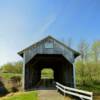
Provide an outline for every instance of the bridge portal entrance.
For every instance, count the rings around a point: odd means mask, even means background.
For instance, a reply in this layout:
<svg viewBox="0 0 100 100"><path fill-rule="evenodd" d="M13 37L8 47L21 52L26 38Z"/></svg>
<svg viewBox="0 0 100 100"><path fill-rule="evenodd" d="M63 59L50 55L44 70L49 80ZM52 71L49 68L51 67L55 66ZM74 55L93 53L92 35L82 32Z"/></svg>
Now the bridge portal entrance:
<svg viewBox="0 0 100 100"><path fill-rule="evenodd" d="M42 79L43 77L41 74L44 68L45 69L51 69L53 73L52 76L53 77L49 80L52 84L52 82L58 82L66 86L73 87L75 87L75 67L73 65L75 59L79 54L79 53L72 49L66 46L66 45L50 36L47 37L40 41L19 52L18 54L23 57L23 77L22 75L23 81L23 88L24 90L31 89L37 86ZM49 84L47 84L47 87L49 87ZM44 73L43 75L46 74L48 73ZM48 77L46 77L43 78L47 78Z"/></svg>
<svg viewBox="0 0 100 100"><path fill-rule="evenodd" d="M74 81L73 78L73 65L68 62L62 55L60 55L56 54L58 55L52 54L53 55L49 54L37 54L33 59L26 64L25 71L26 69L25 74L26 72L25 77L25 83L26 89L31 88L38 86L44 82L45 86L51 85L49 83L49 82L53 83L55 81L56 83L56 81L61 83L62 84L72 87L74 86L73 81ZM51 71L51 73L43 73L45 69L45 72L47 68L47 71ZM46 78L51 78L49 79ZM47 81L48 79L48 83ZM46 84L47 83L49 84Z"/></svg>

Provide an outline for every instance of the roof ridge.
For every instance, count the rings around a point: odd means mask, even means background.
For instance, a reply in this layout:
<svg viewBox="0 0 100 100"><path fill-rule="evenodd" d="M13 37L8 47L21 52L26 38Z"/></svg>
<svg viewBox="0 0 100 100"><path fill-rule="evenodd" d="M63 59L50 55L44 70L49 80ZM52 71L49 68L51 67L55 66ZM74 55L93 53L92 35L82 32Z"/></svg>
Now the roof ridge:
<svg viewBox="0 0 100 100"><path fill-rule="evenodd" d="M79 53L66 45L66 44L56 39L50 35L47 36L40 40L36 42L22 50L17 53L20 55L26 50L40 42L48 38L54 39L54 40L62 45L76 54L79 55L81 53Z"/></svg>

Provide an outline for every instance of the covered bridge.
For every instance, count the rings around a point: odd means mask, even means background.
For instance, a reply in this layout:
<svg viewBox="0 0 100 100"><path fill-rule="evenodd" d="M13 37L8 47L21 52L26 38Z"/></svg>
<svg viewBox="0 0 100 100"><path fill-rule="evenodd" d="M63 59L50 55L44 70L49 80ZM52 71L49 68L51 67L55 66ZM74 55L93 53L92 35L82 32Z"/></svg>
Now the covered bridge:
<svg viewBox="0 0 100 100"><path fill-rule="evenodd" d="M41 70L44 68L52 68L54 72L54 81L56 81L64 85L72 87L75 87L75 68L73 64L75 60L76 57L79 56L79 53L72 49L67 46L63 43L50 36L47 37L30 46L19 52L18 53L22 58L23 56L23 88L24 90L31 89L36 86L36 85L41 79Z"/></svg>

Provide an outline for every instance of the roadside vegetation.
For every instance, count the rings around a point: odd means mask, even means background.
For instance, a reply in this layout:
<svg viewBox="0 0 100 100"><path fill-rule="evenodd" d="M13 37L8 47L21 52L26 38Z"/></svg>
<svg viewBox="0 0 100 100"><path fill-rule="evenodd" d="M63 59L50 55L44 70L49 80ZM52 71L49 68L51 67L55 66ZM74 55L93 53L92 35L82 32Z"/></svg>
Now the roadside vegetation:
<svg viewBox="0 0 100 100"><path fill-rule="evenodd" d="M30 92L23 92L13 93L4 97L3 96L0 100L38 100L37 92L36 91L32 91Z"/></svg>
<svg viewBox="0 0 100 100"><path fill-rule="evenodd" d="M22 63L23 65L22 61L18 61L18 62L9 63L5 64L0 67L0 72L5 73L19 74L23 73L22 72Z"/></svg>
<svg viewBox="0 0 100 100"><path fill-rule="evenodd" d="M80 57L77 58L75 63L76 69L76 80L77 88L94 92L95 95L99 95L100 98L100 41L95 41L91 46L84 40L85 41L81 41L78 46L78 51L81 53ZM23 93L23 92L18 93L18 96L15 92L23 90L21 89L22 81L21 83L22 69L22 61L18 61L18 62L9 63L5 64L4 65L0 67L0 97L4 96L10 93L11 94L12 92L13 96L12 97L10 96L8 97L7 95L7 99L0 99L1 100L15 100L16 98L20 98L17 100L27 100L23 98L28 98L26 99L31 100L31 97L36 99L32 99L33 100L37 100L36 97L37 97L37 93L33 91L28 93L29 92ZM41 78L48 78L53 79L53 73L52 69L43 69L42 72ZM71 45L71 42L69 41L70 42L69 44ZM28 95L25 95L26 94Z"/></svg>
<svg viewBox="0 0 100 100"><path fill-rule="evenodd" d="M13 92L21 91L21 86L22 82L21 84L22 69L22 62L20 61L11 63L4 64L4 65L0 67L0 95L1 97L6 95L10 93L15 93Z"/></svg>
<svg viewBox="0 0 100 100"><path fill-rule="evenodd" d="M96 41L91 45L93 46L89 46L89 44L85 41L81 41L78 47L79 50L81 54L79 58L77 59L75 64L76 66L76 78L77 88L83 89L85 90L94 91L92 92L97 93L99 92L100 94L100 41Z"/></svg>

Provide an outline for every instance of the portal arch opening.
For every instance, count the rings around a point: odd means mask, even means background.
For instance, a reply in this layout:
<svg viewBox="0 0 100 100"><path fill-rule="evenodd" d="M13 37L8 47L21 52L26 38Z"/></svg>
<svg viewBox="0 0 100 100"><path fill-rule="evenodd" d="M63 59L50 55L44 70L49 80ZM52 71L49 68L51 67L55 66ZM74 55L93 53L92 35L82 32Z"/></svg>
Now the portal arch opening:
<svg viewBox="0 0 100 100"><path fill-rule="evenodd" d="M55 89L56 87L56 82L58 82L64 85L68 86L73 87L73 67L71 63L66 59L65 59L63 55L59 54L60 55L56 54L38 54L36 55L27 63L25 71L26 71L25 77L25 81L26 82L25 87L26 85L25 89L31 88L42 89L52 89L50 88ZM30 81L26 81L26 80L28 80Z"/></svg>
<svg viewBox="0 0 100 100"><path fill-rule="evenodd" d="M80 55L80 53L79 53L60 41L56 39L51 36L47 36L47 37L39 41L24 49L17 53L22 57L23 57L23 77L22 86L23 90L33 89L33 87L37 87L38 84L40 84L41 76L41 71L44 67L51 68L53 69L54 73L53 72L53 77L55 81L60 83L66 86L73 87L75 87L75 67L73 65L74 62L76 57ZM52 75L51 73L50 75Z"/></svg>
<svg viewBox="0 0 100 100"><path fill-rule="evenodd" d="M37 88L42 89L50 89L48 88L52 89L51 88L55 89L55 82L54 78L55 80L54 75L54 70L55 69L51 68L46 67L48 68L44 67L41 69L40 70L40 78L38 82L37 83Z"/></svg>
<svg viewBox="0 0 100 100"><path fill-rule="evenodd" d="M54 79L54 70L51 68L43 68L41 71L41 79Z"/></svg>

